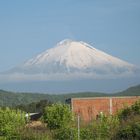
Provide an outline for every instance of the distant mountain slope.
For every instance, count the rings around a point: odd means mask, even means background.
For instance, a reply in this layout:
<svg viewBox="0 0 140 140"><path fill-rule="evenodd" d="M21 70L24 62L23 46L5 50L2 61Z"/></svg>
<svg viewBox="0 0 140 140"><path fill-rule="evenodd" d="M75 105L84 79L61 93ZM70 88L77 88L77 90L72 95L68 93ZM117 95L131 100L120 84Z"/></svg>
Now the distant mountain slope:
<svg viewBox="0 0 140 140"><path fill-rule="evenodd" d="M18 93L10 92L2 90L0 90L0 105L3 106L12 106L22 104L28 104L32 102L36 102L37 101L42 100L42 99L47 97L48 99L47 95L31 93Z"/></svg>
<svg viewBox="0 0 140 140"><path fill-rule="evenodd" d="M35 93L18 93L10 92L2 90L0 90L0 106L13 106L21 104L28 104L34 102L38 102L38 101L46 99L51 102L65 102L66 99L73 97L89 97L102 96L106 96L106 94L100 93L89 93L91 92L75 93L68 94L54 95L45 94Z"/></svg>
<svg viewBox="0 0 140 140"><path fill-rule="evenodd" d="M66 94L56 95L43 94L35 93L15 93L2 90L0 90L0 106L13 106L21 104L28 104L34 102L38 102L38 101L46 99L51 102L65 102L65 100L69 98L82 97L95 97L116 96L140 96L140 85L137 86L129 88L126 90L125 91L113 94L96 93L89 92L75 93Z"/></svg>
<svg viewBox="0 0 140 140"><path fill-rule="evenodd" d="M124 91L114 94L114 95L121 96L129 96L127 95L131 96L135 96L133 95L138 96L140 96L140 85L132 87L131 87Z"/></svg>

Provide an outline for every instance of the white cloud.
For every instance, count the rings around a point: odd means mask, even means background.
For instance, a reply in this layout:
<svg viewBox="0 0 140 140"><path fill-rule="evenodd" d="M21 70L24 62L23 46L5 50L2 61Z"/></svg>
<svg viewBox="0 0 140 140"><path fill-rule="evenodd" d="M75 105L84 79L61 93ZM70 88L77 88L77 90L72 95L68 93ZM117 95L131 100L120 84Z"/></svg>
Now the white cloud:
<svg viewBox="0 0 140 140"><path fill-rule="evenodd" d="M104 74L104 75L89 73L78 73L64 74L60 73L52 74L42 74L44 73L36 74L31 74L17 73L1 74L0 75L0 83L12 82L25 81L51 81L53 80L58 81L69 80L82 79L80 80L85 79L117 79L125 77L134 77L135 75L135 74L130 72L126 72L126 73L115 75L116 74Z"/></svg>

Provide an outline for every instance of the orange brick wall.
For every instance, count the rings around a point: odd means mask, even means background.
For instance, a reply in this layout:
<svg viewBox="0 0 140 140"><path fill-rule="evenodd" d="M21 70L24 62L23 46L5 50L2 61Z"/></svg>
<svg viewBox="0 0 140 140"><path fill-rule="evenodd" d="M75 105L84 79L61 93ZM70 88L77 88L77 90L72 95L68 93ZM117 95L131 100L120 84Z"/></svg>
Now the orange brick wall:
<svg viewBox="0 0 140 140"><path fill-rule="evenodd" d="M139 99L140 99L140 98L135 96L136 97L132 96L134 97L107 97L91 98L75 98L71 99L71 103L72 111L77 115L79 114L81 118L85 121L89 121L96 117L100 112L102 112L107 115L109 115L112 111L112 114L114 114L120 109L126 106L130 106L131 105ZM112 106L112 108L110 111L110 106ZM111 98L111 102L110 100Z"/></svg>
<svg viewBox="0 0 140 140"><path fill-rule="evenodd" d="M113 98L112 100L113 110L113 114L115 114L118 110L123 108L127 106L131 106L133 104L139 99L140 99L139 97L133 97L129 98L125 97L127 98Z"/></svg>

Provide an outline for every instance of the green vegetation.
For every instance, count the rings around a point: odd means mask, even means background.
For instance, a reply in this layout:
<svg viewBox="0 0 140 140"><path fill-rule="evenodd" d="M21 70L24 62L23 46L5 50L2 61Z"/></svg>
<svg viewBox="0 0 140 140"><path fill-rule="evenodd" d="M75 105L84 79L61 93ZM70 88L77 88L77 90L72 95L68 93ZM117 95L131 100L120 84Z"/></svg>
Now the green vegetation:
<svg viewBox="0 0 140 140"><path fill-rule="evenodd" d="M131 87L124 91L114 94L116 96L140 96L140 85L136 85L138 86Z"/></svg>
<svg viewBox="0 0 140 140"><path fill-rule="evenodd" d="M96 120L94 120L88 124L84 124L84 123L80 121L80 140L139 140L140 138L140 102L136 102L135 104L130 107L126 107L125 109L119 110L121 111L117 114L112 116L99 115L99 118ZM78 140L77 122L76 119L75 119L68 122L65 120L65 125L61 125L64 127L51 127L52 133L53 134L52 137L54 140L70 140L70 139L74 140ZM55 104L57 105L53 105L53 107L49 107L50 111L49 110L48 115L51 115L53 119L57 118L59 119L54 120L55 122L55 124L59 124L60 122L61 111L58 113L58 107L59 105ZM65 110L65 107L63 108L60 109L62 110ZM63 111L64 114L66 112L64 111ZM55 117L58 116L60 117Z"/></svg>
<svg viewBox="0 0 140 140"><path fill-rule="evenodd" d="M120 140L118 139L125 140L139 140L140 138L140 101L138 102L137 102L130 107L127 107L119 112L118 116L120 121L120 124L117 130L114 135L116 139L114 140Z"/></svg>
<svg viewBox="0 0 140 140"><path fill-rule="evenodd" d="M140 138L140 115L135 115L137 116L133 116L133 118L130 117L129 119L121 121L121 123L119 127L115 133L117 134L114 135L115 139L113 140L139 140Z"/></svg>
<svg viewBox="0 0 140 140"><path fill-rule="evenodd" d="M17 93L11 92L0 90L0 106L8 106L10 107L19 105L23 104L26 105L24 104L29 104L35 102L40 102L38 101L42 100L46 99L50 101L51 99L50 100L50 95L45 94L29 93Z"/></svg>
<svg viewBox="0 0 140 140"><path fill-rule="evenodd" d="M49 106L51 103L47 100L41 100L38 102L33 102L29 104L25 104L24 106L24 104L18 105L15 107L13 108L18 109L19 109L26 112L30 113L34 112L38 112L43 113L45 107Z"/></svg>
<svg viewBox="0 0 140 140"><path fill-rule="evenodd" d="M78 135L76 127L65 126L65 127L59 129L54 131L53 139L56 140L78 140Z"/></svg>
<svg viewBox="0 0 140 140"><path fill-rule="evenodd" d="M69 125L72 119L72 114L69 106L64 104L56 103L58 104L52 104L52 105L45 108L43 117L44 119L44 120L47 124L50 129L55 129L64 128L64 127Z"/></svg>
<svg viewBox="0 0 140 140"><path fill-rule="evenodd" d="M41 100L48 100L48 101L53 103L60 102L64 103L66 99L70 98L83 97L95 97L116 96L140 96L140 85L139 85L135 87L132 87L122 92L112 94L108 94L91 92L75 93L65 94L59 94L53 95L47 94L31 93L16 93L0 90L0 106L8 106L10 107L20 105L26 105L35 102L39 102Z"/></svg>
<svg viewBox="0 0 140 140"><path fill-rule="evenodd" d="M0 136L6 137L10 139L11 137L12 135L12 137L17 136L17 131L21 131L20 130L24 125L25 127L25 113L20 111L21 110L12 110L8 108L2 109L1 107L0 109Z"/></svg>
<svg viewBox="0 0 140 140"><path fill-rule="evenodd" d="M41 100L48 100L48 101L53 103L57 102L61 102L64 103L66 99L73 97L93 97L102 96L106 96L106 94L98 93L85 92L81 93L62 94L51 94L53 95L48 94L32 93L17 93L11 92L0 90L0 106L7 106L14 107L12 106L22 105L20 104L24 105L29 104L35 102L39 102Z"/></svg>
<svg viewBox="0 0 140 140"><path fill-rule="evenodd" d="M0 90L0 105L2 106L0 109L0 140L140 140L140 101L136 103L130 107L127 107L119 111L118 114L111 116L99 115L98 119L93 119L90 123L86 124L80 120L80 125L79 136L78 133L78 126L77 117L72 114L69 106L64 104L65 99L73 97L91 97L98 96L109 96L108 94L94 93L83 93L58 95L36 94L28 93L30 94L24 93L16 93L8 92ZM42 112L43 114L42 118L39 121L40 125L31 125L32 123L27 120L25 116L25 112ZM136 86L128 89L126 91L114 94L112 96L123 96L140 95L140 86ZM60 102L54 104L52 102ZM4 107L8 105L10 107Z"/></svg>
<svg viewBox="0 0 140 140"><path fill-rule="evenodd" d="M59 103L50 105L46 107L45 106L43 118L40 120L43 120L38 122L42 123L38 126L31 125L31 122L26 121L25 117L22 117L26 114L25 113L18 110L13 110L8 108L2 109L1 107L0 112L0 140L139 140L140 138L140 101L136 102L136 103L129 107L127 107L119 111L118 114L109 116L105 116L104 114L100 114L98 118L99 119L94 119L89 123L85 123L80 120L80 128L78 132L77 120L76 116L73 116L68 105L63 104Z"/></svg>
<svg viewBox="0 0 140 140"><path fill-rule="evenodd" d="M97 120L93 120L90 124L83 124L83 122L80 122L80 134L79 139L82 140L111 140L111 139L113 135L114 131L113 129L117 128L119 124L119 122L118 118L114 117L108 117L102 116L101 118ZM71 126L66 126L57 130L54 131L55 135L54 134L54 139L61 140L70 140L70 139L74 140L78 140L78 134L77 123L76 121L72 123L71 122Z"/></svg>

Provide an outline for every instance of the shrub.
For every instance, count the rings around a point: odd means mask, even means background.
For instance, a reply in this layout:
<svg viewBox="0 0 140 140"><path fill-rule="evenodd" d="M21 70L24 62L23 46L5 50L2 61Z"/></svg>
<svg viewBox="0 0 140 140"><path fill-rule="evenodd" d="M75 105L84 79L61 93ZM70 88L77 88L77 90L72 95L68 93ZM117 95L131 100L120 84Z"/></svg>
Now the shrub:
<svg viewBox="0 0 140 140"><path fill-rule="evenodd" d="M61 140L77 140L77 135L78 137L77 130L76 128L68 127L63 127L65 128L61 128L55 131L54 139Z"/></svg>
<svg viewBox="0 0 140 140"><path fill-rule="evenodd" d="M120 113L119 111L118 115L120 119L121 120L125 120L129 119L129 118L134 116L135 115L140 115L140 101L136 101L138 102L134 102L136 103L132 105L132 106L124 108L125 109L120 110Z"/></svg>
<svg viewBox="0 0 140 140"><path fill-rule="evenodd" d="M114 134L113 139L114 140L114 139L119 140L139 140L140 138L140 101L137 102L131 106L123 109L120 111L118 115L120 119L120 125Z"/></svg>
<svg viewBox="0 0 140 140"><path fill-rule="evenodd" d="M49 137L48 131L44 130L46 131L42 131L30 128L28 128L24 129L20 134L20 136L19 140L50 140Z"/></svg>
<svg viewBox="0 0 140 140"><path fill-rule="evenodd" d="M51 129L55 129L62 128L66 126L71 122L72 118L72 114L69 106L64 104L57 103L45 108L44 114L43 117L45 122L47 122L48 127Z"/></svg>
<svg viewBox="0 0 140 140"><path fill-rule="evenodd" d="M103 117L97 120L94 120L93 122L92 131L93 129L94 138L98 139L102 139L106 140L107 138L107 140L111 138L111 137L114 133L114 132L119 126L119 120L117 116L107 116L109 117L104 116Z"/></svg>
<svg viewBox="0 0 140 140"><path fill-rule="evenodd" d="M96 137L94 135L93 130L87 127L85 128L81 128L80 133L80 140L95 140Z"/></svg>
<svg viewBox="0 0 140 140"><path fill-rule="evenodd" d="M8 108L4 109L1 109L0 107L0 136L6 136L11 135L17 133L17 130L21 128L21 127L25 125L25 113L20 111L21 110L13 110Z"/></svg>
<svg viewBox="0 0 140 140"><path fill-rule="evenodd" d="M140 138L140 116L138 115L134 116L132 117L134 118L128 119L126 122L126 120L122 122L122 123L116 132L115 136L113 136L117 139L115 140L133 140L131 139L135 140L139 140Z"/></svg>

